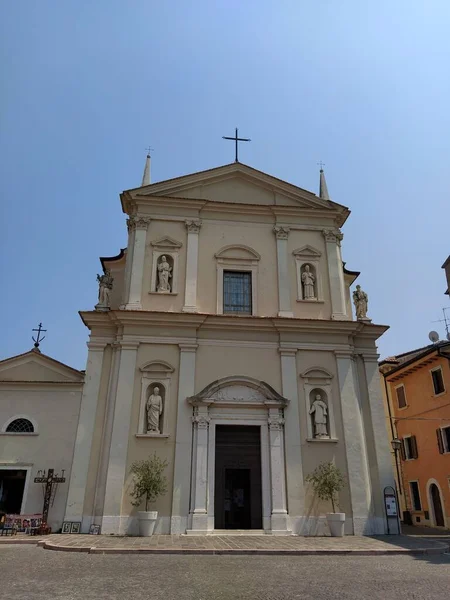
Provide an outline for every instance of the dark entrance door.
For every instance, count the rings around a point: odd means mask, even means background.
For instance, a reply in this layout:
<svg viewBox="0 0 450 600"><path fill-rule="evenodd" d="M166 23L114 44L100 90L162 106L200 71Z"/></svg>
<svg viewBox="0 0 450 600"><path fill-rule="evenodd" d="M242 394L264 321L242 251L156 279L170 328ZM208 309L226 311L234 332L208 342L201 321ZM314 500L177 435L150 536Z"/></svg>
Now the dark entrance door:
<svg viewBox="0 0 450 600"><path fill-rule="evenodd" d="M8 514L20 514L26 477L26 470L8 470L0 470L0 511L4 511Z"/></svg>
<svg viewBox="0 0 450 600"><path fill-rule="evenodd" d="M438 487L433 483L430 487L431 496L433 504L434 513L435 519L435 525L444 527L445 523L443 514L443 510L439 491Z"/></svg>
<svg viewBox="0 0 450 600"><path fill-rule="evenodd" d="M216 430L215 487L215 529L262 529L262 497L261 472L260 426L238 426L218 425Z"/></svg>

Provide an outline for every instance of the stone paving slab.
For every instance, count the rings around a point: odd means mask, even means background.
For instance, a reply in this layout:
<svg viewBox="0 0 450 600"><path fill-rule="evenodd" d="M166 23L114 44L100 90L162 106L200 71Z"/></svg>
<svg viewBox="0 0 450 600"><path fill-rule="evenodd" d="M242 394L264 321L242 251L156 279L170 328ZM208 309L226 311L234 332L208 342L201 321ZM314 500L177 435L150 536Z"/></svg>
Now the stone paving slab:
<svg viewBox="0 0 450 600"><path fill-rule="evenodd" d="M90 553L91 554L143 554L252 555L326 555L347 554L362 555L429 554L443 554L450 551L450 540L419 539L411 536L388 536L366 537L347 536L342 538L289 536L283 537L266 535L256 536L193 536L171 535L157 535L147 538L122 536L90 535L73 535L54 534L37 538L22 535L0 538L0 544L35 544L45 549L57 551Z"/></svg>

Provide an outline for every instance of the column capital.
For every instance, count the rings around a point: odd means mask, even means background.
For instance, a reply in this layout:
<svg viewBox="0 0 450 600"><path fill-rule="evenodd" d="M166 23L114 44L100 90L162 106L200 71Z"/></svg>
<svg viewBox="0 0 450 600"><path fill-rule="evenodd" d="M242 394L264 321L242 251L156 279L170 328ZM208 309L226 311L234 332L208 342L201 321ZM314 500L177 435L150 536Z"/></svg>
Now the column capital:
<svg viewBox="0 0 450 600"><path fill-rule="evenodd" d="M131 216L127 221L127 228L129 232L136 229L146 230L148 226L151 221L151 217Z"/></svg>
<svg viewBox="0 0 450 600"><path fill-rule="evenodd" d="M378 360L381 356L377 353L361 353L357 352L362 358L365 363L373 362L378 364Z"/></svg>
<svg viewBox="0 0 450 600"><path fill-rule="evenodd" d="M354 360L355 357L354 352L351 348L347 350L334 350L334 353L337 359L349 359Z"/></svg>
<svg viewBox="0 0 450 600"><path fill-rule="evenodd" d="M295 357L297 353L297 348L289 348L279 347L278 350L281 356L288 356Z"/></svg>
<svg viewBox="0 0 450 600"><path fill-rule="evenodd" d="M208 429L211 419L209 416L203 415L194 415L192 418L192 422L200 429Z"/></svg>
<svg viewBox="0 0 450 600"><path fill-rule="evenodd" d="M191 233L198 234L200 230L202 224L202 220L186 220L185 223L188 233Z"/></svg>
<svg viewBox="0 0 450 600"><path fill-rule="evenodd" d="M273 228L273 232L275 233L277 240L287 240L290 230L290 228L286 226L279 226L275 225Z"/></svg>
<svg viewBox="0 0 450 600"><path fill-rule="evenodd" d="M339 229L323 229L322 232L326 242L335 243L339 244L339 246L343 238L343 234L341 233Z"/></svg>
<svg viewBox="0 0 450 600"><path fill-rule="evenodd" d="M178 344L179 347L181 352L193 352L195 353L198 347L198 344L194 342L192 343L182 343Z"/></svg>
<svg viewBox="0 0 450 600"><path fill-rule="evenodd" d="M97 340L87 341L87 345L89 352L94 351L95 351L99 352L104 350L108 342L102 341Z"/></svg>
<svg viewBox="0 0 450 600"><path fill-rule="evenodd" d="M122 340L118 342L118 344L122 350L137 350L139 346L139 342L126 340Z"/></svg>
<svg viewBox="0 0 450 600"><path fill-rule="evenodd" d="M282 430L284 426L285 421L284 418L278 417L272 418L274 417L270 417L269 416L268 421L269 430L276 431Z"/></svg>

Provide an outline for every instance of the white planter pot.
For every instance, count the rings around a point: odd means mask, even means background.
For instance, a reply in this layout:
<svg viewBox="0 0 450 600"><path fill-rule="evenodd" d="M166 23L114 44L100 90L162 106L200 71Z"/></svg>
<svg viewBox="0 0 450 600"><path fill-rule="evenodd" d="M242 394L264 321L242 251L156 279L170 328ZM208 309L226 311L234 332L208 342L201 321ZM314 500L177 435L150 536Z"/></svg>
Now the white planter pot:
<svg viewBox="0 0 450 600"><path fill-rule="evenodd" d="M150 512L142 511L138 511L139 528L139 532L140 536L144 537L148 537L153 535L154 528L157 520L158 512L156 511L148 511Z"/></svg>
<svg viewBox="0 0 450 600"><path fill-rule="evenodd" d="M328 513L326 516L331 535L331 536L336 537L343 537L344 535L345 517L345 513Z"/></svg>

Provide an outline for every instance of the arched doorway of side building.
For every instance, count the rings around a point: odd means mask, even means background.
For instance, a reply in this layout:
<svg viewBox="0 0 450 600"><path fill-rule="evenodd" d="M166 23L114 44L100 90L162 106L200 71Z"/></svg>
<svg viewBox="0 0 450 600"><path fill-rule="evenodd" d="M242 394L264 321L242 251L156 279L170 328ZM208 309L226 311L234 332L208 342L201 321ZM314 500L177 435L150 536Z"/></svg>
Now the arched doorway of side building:
<svg viewBox="0 0 450 600"><path fill-rule="evenodd" d="M433 525L440 527L445 527L445 520L444 516L443 503L441 493L438 485L435 480L430 480L428 483L428 494L431 516L432 514Z"/></svg>

